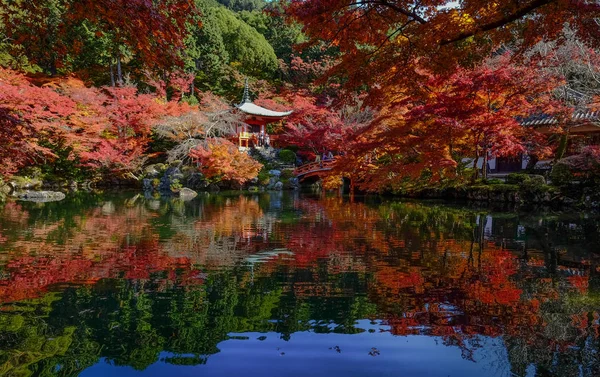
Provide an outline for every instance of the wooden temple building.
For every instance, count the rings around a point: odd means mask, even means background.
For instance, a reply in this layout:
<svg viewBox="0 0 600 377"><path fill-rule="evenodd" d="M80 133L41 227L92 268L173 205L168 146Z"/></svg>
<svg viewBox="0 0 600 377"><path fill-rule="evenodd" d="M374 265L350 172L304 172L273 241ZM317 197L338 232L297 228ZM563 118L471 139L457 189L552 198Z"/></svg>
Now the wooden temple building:
<svg viewBox="0 0 600 377"><path fill-rule="evenodd" d="M568 142L565 157L579 153L585 146L594 145L600 145L600 111L596 111L585 109L573 111L572 118L567 121L565 126L569 129ZM526 169L529 161L529 156L525 155L510 157L500 157L490 156L488 162L489 172L493 174L499 174L522 171ZM559 121L550 115L544 114L531 117L524 119L520 122L523 127L534 128L539 132L543 134L552 134L556 132L555 128ZM536 168L549 169L552 160L543 160L536 163ZM482 169L483 162L483 158L480 158L477 163L477 168ZM473 159L463 159L463 162L473 163Z"/></svg>
<svg viewBox="0 0 600 377"><path fill-rule="evenodd" d="M253 103L249 94L248 81L246 80L242 101L235 107L245 115L244 125L238 126L237 133L238 145L240 149L244 149L252 147L262 147L269 144L269 136L267 132L267 124L278 122L290 115L294 111L279 112L264 108Z"/></svg>

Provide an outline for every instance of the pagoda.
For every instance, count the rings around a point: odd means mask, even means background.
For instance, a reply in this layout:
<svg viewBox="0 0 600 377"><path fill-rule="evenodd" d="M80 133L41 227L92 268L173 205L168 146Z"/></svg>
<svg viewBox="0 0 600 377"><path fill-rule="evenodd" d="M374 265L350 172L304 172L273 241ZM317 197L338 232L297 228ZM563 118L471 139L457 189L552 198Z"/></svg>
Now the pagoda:
<svg viewBox="0 0 600 377"><path fill-rule="evenodd" d="M268 144L269 137L267 134L266 125L272 123L283 120L294 111L278 112L264 108L253 103L249 94L248 80L246 80L243 97L241 103L235 106L238 110L244 113L245 117L244 122L246 124L237 127L237 135L240 149L252 147L261 147Z"/></svg>

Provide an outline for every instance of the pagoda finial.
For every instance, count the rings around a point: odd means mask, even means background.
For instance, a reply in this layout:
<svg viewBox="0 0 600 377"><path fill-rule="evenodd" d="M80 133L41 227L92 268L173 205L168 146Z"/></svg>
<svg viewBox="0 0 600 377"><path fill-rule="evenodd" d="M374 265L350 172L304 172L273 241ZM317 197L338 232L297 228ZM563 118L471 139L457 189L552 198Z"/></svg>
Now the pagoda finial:
<svg viewBox="0 0 600 377"><path fill-rule="evenodd" d="M245 83L243 96L241 104L247 103L251 103L252 102L250 98L249 91L249 86L248 79L246 76L245 81Z"/></svg>

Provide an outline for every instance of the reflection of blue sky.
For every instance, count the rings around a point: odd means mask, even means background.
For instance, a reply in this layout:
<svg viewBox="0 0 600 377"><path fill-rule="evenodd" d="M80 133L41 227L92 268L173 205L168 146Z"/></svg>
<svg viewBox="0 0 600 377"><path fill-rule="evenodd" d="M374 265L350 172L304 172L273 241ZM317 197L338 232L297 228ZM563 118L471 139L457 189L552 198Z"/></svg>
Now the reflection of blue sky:
<svg viewBox="0 0 600 377"><path fill-rule="evenodd" d="M110 376L201 376L322 377L382 376L423 377L498 377L510 376L507 355L501 338L477 337L478 347L474 354L475 362L464 359L459 348L455 346L444 346L442 338L429 336L395 336L386 331L387 327L364 320L359 322L357 326L368 331L357 334L319 334L312 332L293 333L289 341L284 341L278 333L254 333L230 334L231 339L219 343L220 352L209 357L206 364L194 366L177 366L158 361L144 371L136 371L129 367L115 367L103 361L85 370L81 377ZM378 356L368 355L374 346L380 352ZM175 356L169 353L162 353L161 358ZM334 350L337 345L341 352Z"/></svg>

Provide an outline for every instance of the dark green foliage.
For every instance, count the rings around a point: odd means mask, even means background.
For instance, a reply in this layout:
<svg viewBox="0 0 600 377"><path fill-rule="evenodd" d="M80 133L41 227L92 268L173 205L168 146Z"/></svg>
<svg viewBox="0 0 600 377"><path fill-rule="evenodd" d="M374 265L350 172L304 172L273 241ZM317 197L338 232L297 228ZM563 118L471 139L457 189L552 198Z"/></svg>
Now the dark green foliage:
<svg viewBox="0 0 600 377"><path fill-rule="evenodd" d="M510 173L506 178L506 183L509 184L520 184L524 182L530 181L531 179L530 175L523 173Z"/></svg>
<svg viewBox="0 0 600 377"><path fill-rule="evenodd" d="M275 4L271 4L268 8L275 11L268 14L260 11L243 11L238 13L238 17L246 23L256 29L260 34L264 35L273 48L276 55L286 63L290 64L294 46L307 40L302 31L302 26L296 23L290 24L284 15L283 11Z"/></svg>
<svg viewBox="0 0 600 377"><path fill-rule="evenodd" d="M284 149L279 152L279 160L285 164L294 164L296 159L296 155L293 151L286 149Z"/></svg>
<svg viewBox="0 0 600 377"><path fill-rule="evenodd" d="M570 185L575 178L574 174L568 165L560 162L559 162L553 166L550 177L553 185L560 187L564 187Z"/></svg>
<svg viewBox="0 0 600 377"><path fill-rule="evenodd" d="M264 8L268 3L267 1L263 0L216 0L221 4L230 9L236 11L251 11L260 10Z"/></svg>
<svg viewBox="0 0 600 377"><path fill-rule="evenodd" d="M229 62L243 73L247 73L256 77L268 77L273 74L277 68L277 58L273 49L264 36L259 33L255 29L238 18L230 11L224 8L219 7L217 8L211 8L207 14L207 17L212 18L220 30L225 48L229 56Z"/></svg>

